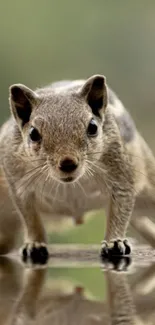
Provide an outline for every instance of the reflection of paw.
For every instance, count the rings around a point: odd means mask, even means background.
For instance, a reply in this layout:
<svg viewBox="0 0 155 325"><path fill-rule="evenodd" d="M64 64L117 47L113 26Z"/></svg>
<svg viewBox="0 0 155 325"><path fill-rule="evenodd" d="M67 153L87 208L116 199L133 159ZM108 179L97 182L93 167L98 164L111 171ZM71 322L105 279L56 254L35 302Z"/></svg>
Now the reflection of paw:
<svg viewBox="0 0 155 325"><path fill-rule="evenodd" d="M129 255L131 251L131 249L129 245L127 240L123 240L117 239L119 240L115 240L111 241L108 243L105 241L102 242L102 246L100 255L101 257L102 258L114 256L120 256Z"/></svg>
<svg viewBox="0 0 155 325"><path fill-rule="evenodd" d="M110 256L112 257L107 257L103 259L104 264L106 267L107 268L114 271L127 271L129 266L130 266L132 261L130 257L128 256Z"/></svg>
<svg viewBox="0 0 155 325"><path fill-rule="evenodd" d="M32 263L41 264L45 264L47 261L49 256L47 248L45 243L34 242L25 244L22 250L22 258L24 262L27 262L29 259Z"/></svg>

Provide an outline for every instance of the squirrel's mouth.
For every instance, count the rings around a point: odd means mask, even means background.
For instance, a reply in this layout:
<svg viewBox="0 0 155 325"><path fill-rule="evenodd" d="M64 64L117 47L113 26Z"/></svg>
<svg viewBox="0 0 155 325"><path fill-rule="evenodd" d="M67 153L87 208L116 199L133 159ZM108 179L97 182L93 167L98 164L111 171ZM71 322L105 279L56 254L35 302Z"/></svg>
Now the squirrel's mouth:
<svg viewBox="0 0 155 325"><path fill-rule="evenodd" d="M61 178L61 182L62 181L66 183L72 182L76 179L74 178L70 176L70 177Z"/></svg>

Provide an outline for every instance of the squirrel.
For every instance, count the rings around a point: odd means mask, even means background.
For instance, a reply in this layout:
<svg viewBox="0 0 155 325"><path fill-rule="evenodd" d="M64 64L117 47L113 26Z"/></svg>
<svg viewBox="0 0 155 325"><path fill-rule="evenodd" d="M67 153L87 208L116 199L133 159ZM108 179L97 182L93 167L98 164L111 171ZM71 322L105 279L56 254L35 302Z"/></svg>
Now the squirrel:
<svg viewBox="0 0 155 325"><path fill-rule="evenodd" d="M45 231L43 225L44 216L48 215L51 219L58 215L65 215L74 216L77 222L85 212L98 208L105 208L107 220L105 239L102 243L101 255L114 254L130 254L131 248L125 237L130 220L136 229L141 230L136 221L137 216L143 216L154 211L155 195L155 159L152 152L138 131L132 119L120 100L107 84L105 75L94 75L86 80L61 81L34 91L22 84L14 84L9 89L9 97L11 116L2 126L0 132L0 156L1 180L0 184L1 206L0 241L0 254L8 253L15 244L22 220L25 227L25 239L21 254L25 258L34 256L48 256ZM155 237L149 229L145 237L152 236L150 242L155 244ZM144 204L146 198L147 206Z"/></svg>

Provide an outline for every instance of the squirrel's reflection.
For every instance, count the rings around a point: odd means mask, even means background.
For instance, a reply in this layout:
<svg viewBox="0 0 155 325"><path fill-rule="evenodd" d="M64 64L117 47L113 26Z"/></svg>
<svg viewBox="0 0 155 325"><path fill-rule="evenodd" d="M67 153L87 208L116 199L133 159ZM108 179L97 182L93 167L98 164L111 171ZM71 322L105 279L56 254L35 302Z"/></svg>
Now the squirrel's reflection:
<svg viewBox="0 0 155 325"><path fill-rule="evenodd" d="M68 325L72 324L92 325L102 324L106 325L129 325L134 324L138 325L142 324L149 325L153 325L155 317L155 302L154 298L153 285L155 286L155 265L147 268L143 274L141 273L138 280L136 274L129 276L127 272L114 272L111 270L104 271L104 275L106 279L107 289L107 296L105 301L101 301L90 299L85 296L85 292L79 288L75 288L74 292L69 294L61 289L61 282L59 290L49 288L45 283L46 269L27 268L16 262L7 258L0 258L0 325Z"/></svg>

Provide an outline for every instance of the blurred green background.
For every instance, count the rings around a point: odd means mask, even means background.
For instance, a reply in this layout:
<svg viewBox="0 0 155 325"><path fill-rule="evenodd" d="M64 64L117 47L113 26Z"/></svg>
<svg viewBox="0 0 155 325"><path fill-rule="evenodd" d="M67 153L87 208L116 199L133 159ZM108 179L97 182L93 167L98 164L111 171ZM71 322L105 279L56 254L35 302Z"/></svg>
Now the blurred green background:
<svg viewBox="0 0 155 325"><path fill-rule="evenodd" d="M56 80L67 78L85 78L95 73L105 74L110 85L118 94L132 113L142 132L153 147L154 143L155 90L155 1L133 0L128 1L120 0L99 0L95 1L89 0L80 1L28 0L24 1L16 0L12 1L6 0L0 0L0 94L1 102L0 119L2 123L9 114L8 105L8 88L10 84L19 82L33 88L44 85Z"/></svg>
<svg viewBox="0 0 155 325"><path fill-rule="evenodd" d="M0 0L0 108L0 123L4 121L9 114L8 99L8 87L14 83L23 83L32 88L45 85L55 80L74 78L86 78L96 73L105 74L109 84L118 94L133 116L142 133L153 149L155 148L154 131L155 101L155 1L133 0L128 1L120 0L115 1L109 0L60 1L48 0L18 1ZM54 235L51 240L66 242L99 242L103 237L104 219L100 212L98 218L91 219L86 225L59 235Z"/></svg>
<svg viewBox="0 0 155 325"><path fill-rule="evenodd" d="M104 300L106 297L106 276L104 271L96 267L72 267L64 268L66 267L56 268L52 268L52 267L48 269L47 278L48 287L52 288L54 283L55 285L57 282L57 285L61 291L68 289L68 290L73 292L77 286L78 287L82 287L84 290L84 295L88 296L90 298L88 299L97 300Z"/></svg>

